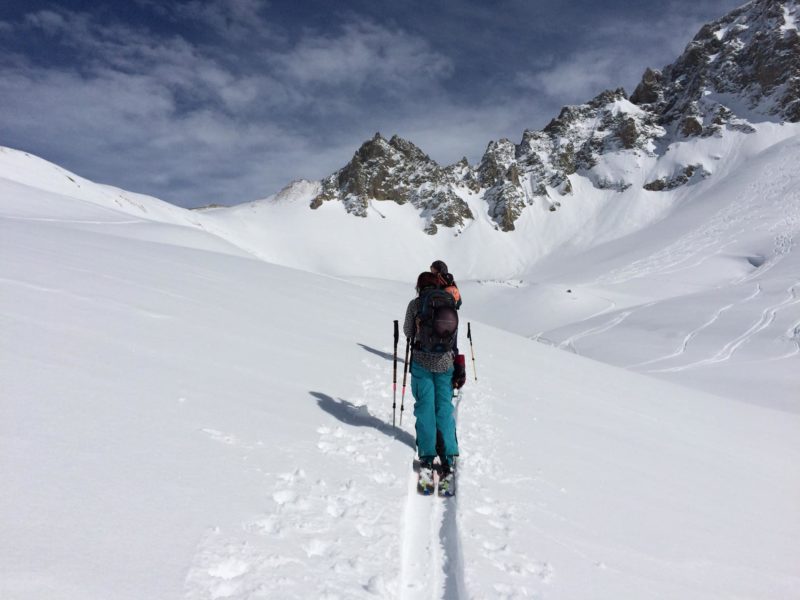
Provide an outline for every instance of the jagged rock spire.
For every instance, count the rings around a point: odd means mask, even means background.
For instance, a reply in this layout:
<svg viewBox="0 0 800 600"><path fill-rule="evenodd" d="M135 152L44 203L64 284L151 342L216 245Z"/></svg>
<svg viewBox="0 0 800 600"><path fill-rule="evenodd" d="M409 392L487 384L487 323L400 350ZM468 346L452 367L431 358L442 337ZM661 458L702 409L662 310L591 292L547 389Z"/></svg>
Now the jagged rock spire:
<svg viewBox="0 0 800 600"><path fill-rule="evenodd" d="M338 200L343 202L347 212L366 218L371 201L391 201L401 204L409 203L421 210L425 230L432 234L438 232L438 226L462 228L473 215L467 204L453 191L448 173L414 144L394 134L388 142L377 132L374 137L361 146L347 165L323 181L322 192L313 199L310 207L317 208L327 201Z"/></svg>

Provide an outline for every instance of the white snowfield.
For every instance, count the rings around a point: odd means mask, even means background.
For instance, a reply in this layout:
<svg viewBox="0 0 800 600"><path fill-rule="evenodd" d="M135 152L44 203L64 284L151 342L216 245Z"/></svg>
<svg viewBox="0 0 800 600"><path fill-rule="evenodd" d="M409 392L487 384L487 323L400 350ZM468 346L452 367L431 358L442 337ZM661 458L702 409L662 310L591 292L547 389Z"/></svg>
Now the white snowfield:
<svg viewBox="0 0 800 600"><path fill-rule="evenodd" d="M353 218L334 203L308 211L315 184L304 182L298 194L229 209L189 212L151 198L90 182L20 151L0 149L0 598L15 600L83 600L320 598L785 599L800 597L800 375L800 265L794 241L800 227L798 128L761 123L757 135L732 134L669 150L670 160L702 162L712 176L671 192L599 191L577 176L574 195L555 214L532 206L512 235L494 231L484 214L458 235L425 236L409 206L380 205L368 219ZM392 429L392 319L402 319L417 274L435 259L444 259L459 278L465 300L461 323L472 322L478 381L471 375L457 406L460 456L457 498L419 497L414 490L413 397L407 392L402 427ZM470 360L464 325L459 344ZM658 162L642 181L666 166Z"/></svg>

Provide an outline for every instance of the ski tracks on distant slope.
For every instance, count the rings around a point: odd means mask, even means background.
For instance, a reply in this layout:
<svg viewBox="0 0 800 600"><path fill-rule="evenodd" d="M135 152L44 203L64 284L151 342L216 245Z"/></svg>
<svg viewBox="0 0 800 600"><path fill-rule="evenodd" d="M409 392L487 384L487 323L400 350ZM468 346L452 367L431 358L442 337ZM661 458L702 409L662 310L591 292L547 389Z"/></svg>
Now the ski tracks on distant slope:
<svg viewBox="0 0 800 600"><path fill-rule="evenodd" d="M722 362L729 360L741 347L761 332L770 327L775 320L778 312L790 306L800 303L797 290L800 286L800 282L794 284L787 289L787 297L775 304L763 309L758 319L744 332L726 344L712 356L704 359L679 366L651 370L647 372L676 372ZM796 337L798 324L788 331L785 337L794 340L794 344L798 344ZM780 358L787 358L797 353L793 351Z"/></svg>
<svg viewBox="0 0 800 600"><path fill-rule="evenodd" d="M761 293L761 285L757 284L754 292L750 294L745 298L739 301L728 304L716 310L710 319L691 331L685 336L680 345L675 351L667 355L659 357L643 362L627 366L626 368L637 368L672 359L681 356L686 352L690 342L699 334L710 327L720 319L724 313L736 306L743 304L753 299Z"/></svg>
<svg viewBox="0 0 800 600"><path fill-rule="evenodd" d="M619 312L607 321L598 325L579 332L569 337L557 344L555 344L558 348L568 350L579 355L575 342L583 338L607 332L622 323L629 317L636 312L646 309L657 303L655 302L650 302L633 308ZM592 316L577 322L582 323L591 320L611 310L616 304L612 302L612 306Z"/></svg>
<svg viewBox="0 0 800 600"><path fill-rule="evenodd" d="M669 245L650 255L614 270L593 282L598 285L614 285L658 273L671 273L698 266L720 251L726 246L734 243L736 239L721 245L719 240L745 233L747 229L747 208L750 203L744 199L739 199L719 211L704 225L683 235Z"/></svg>
<svg viewBox="0 0 800 600"><path fill-rule="evenodd" d="M603 333L617 326L630 316L635 311L631 310L621 312L608 321L602 324L580 332L570 337L559 343L557 347L563 349L567 349L577 354L577 350L575 346L575 342L585 337L598 334Z"/></svg>
<svg viewBox="0 0 800 600"><path fill-rule="evenodd" d="M775 266L792 250L793 242L792 237L800 222L800 193L791 186L784 174L793 170L795 166L784 161L770 165L761 175L758 182L752 183L739 194L737 198L719 210L706 222L699 227L686 233L667 246L648 256L616 269L597 279L594 283L601 285L611 285L658 273L668 274L696 267L738 241L738 236L757 230L764 230L775 234L775 248L772 256L760 267L735 283L745 282L761 275ZM764 197L780 198L780 221L773 221L774 206L761 206Z"/></svg>

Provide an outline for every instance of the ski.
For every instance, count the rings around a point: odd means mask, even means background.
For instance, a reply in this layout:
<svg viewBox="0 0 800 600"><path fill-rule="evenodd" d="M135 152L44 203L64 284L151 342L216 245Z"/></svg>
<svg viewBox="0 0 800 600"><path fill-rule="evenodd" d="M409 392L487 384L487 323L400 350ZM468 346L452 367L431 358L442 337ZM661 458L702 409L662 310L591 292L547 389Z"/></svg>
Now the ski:
<svg viewBox="0 0 800 600"><path fill-rule="evenodd" d="M455 469L445 471L440 463L434 462L432 468L426 469L422 468L419 459L415 458L412 465L413 470L417 475L417 492L421 495L427 496L437 494L439 497L446 498L455 496L456 490L456 482Z"/></svg>
<svg viewBox="0 0 800 600"><path fill-rule="evenodd" d="M436 488L435 471L433 467L419 464L418 469L417 492L422 495L433 495Z"/></svg>
<svg viewBox="0 0 800 600"><path fill-rule="evenodd" d="M456 493L456 468L455 463L450 468L446 467L446 465L440 465L439 469L438 486L438 495L441 497L453 497Z"/></svg>
<svg viewBox="0 0 800 600"><path fill-rule="evenodd" d="M455 496L456 491L455 480L455 472L451 472L444 476L440 477L438 484L438 496L445 498Z"/></svg>

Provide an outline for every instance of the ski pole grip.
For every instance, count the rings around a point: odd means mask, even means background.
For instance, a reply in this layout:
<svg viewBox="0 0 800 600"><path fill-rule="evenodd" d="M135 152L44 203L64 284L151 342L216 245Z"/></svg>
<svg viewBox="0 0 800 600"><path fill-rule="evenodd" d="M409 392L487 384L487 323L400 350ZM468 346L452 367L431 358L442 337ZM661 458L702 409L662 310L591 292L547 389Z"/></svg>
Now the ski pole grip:
<svg viewBox="0 0 800 600"><path fill-rule="evenodd" d="M394 328L394 343L395 347L397 346L399 339L399 329L398 320L394 320L393 322Z"/></svg>
<svg viewBox="0 0 800 600"><path fill-rule="evenodd" d="M472 323L468 322L468 331L467 335L468 339L472 340L471 331L471 324Z"/></svg>

